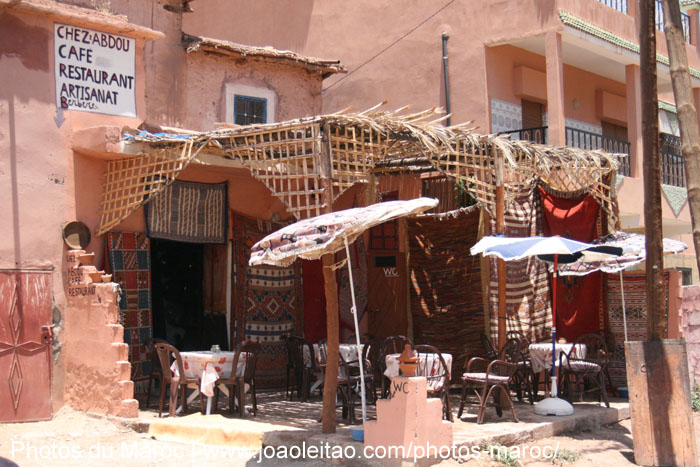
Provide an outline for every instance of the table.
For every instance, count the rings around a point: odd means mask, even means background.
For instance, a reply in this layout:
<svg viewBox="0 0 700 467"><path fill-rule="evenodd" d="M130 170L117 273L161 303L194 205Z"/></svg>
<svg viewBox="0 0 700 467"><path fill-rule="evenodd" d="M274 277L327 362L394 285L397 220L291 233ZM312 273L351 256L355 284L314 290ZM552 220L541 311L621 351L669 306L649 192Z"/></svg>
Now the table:
<svg viewBox="0 0 700 467"><path fill-rule="evenodd" d="M431 353L419 353L419 367L424 368L427 374L436 374L440 368L440 363L439 354ZM400 368L398 359L400 356L399 352L394 354L388 354L385 356L386 368L384 375L390 378L398 376ZM448 373L448 382L451 378L451 367L453 359L451 354L445 353L441 353L447 367Z"/></svg>
<svg viewBox="0 0 700 467"><path fill-rule="evenodd" d="M532 369L535 374L545 370L551 369L552 365L552 345L550 341L549 343L538 343L529 345L529 352L532 365ZM555 343L555 358L557 366L560 358L563 353L564 360L574 346L576 346L572 355L581 359L585 358L586 348L584 344L580 344L566 343L567 344Z"/></svg>
<svg viewBox="0 0 700 467"><path fill-rule="evenodd" d="M207 405L206 414L209 415L211 411L212 396L214 395L214 388L215 384L218 379L227 379L231 377L235 352L220 352L214 353L210 351L193 351L189 352L180 352L186 377L191 378L195 377L200 379L200 386L193 394L188 397L188 403L192 401L200 392L207 397ZM240 354L235 376L243 376L247 354L244 352ZM177 366L177 361L170 366L174 376L178 376L179 372ZM182 408L178 408L178 413L181 409Z"/></svg>

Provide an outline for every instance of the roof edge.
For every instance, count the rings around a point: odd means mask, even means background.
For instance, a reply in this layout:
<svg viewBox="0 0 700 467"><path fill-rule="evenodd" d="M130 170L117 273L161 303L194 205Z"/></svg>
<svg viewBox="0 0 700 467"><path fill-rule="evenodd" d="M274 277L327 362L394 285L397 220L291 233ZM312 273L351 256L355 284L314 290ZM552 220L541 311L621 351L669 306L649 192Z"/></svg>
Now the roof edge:
<svg viewBox="0 0 700 467"><path fill-rule="evenodd" d="M130 23L126 17L121 15L115 15L72 5L63 4L50 0L0 0L0 11L15 11L40 16L52 16L59 20L74 23L81 26L96 28L109 33L119 34L135 38L140 38L146 40L156 40L164 38L165 34L156 30Z"/></svg>

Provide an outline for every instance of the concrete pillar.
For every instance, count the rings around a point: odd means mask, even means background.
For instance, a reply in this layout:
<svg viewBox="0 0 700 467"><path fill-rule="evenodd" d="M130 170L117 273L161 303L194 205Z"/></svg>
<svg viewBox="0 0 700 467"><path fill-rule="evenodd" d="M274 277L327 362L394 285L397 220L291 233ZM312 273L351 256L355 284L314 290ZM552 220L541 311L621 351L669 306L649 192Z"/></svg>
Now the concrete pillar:
<svg viewBox="0 0 700 467"><path fill-rule="evenodd" d="M690 44L697 47L698 43L699 33L700 35L699 13L700 11L696 5L692 8L687 10L687 14L689 15L690 23Z"/></svg>
<svg viewBox="0 0 700 467"><path fill-rule="evenodd" d="M564 99L563 69L562 48L561 35L556 32L547 32L545 37L546 75L547 94L548 140L549 144L556 146L562 146L566 145L565 132Z"/></svg>
<svg viewBox="0 0 700 467"><path fill-rule="evenodd" d="M640 177L642 173L642 108L640 67L637 65L626 65L626 94L627 116L627 131L630 144L630 168L632 177Z"/></svg>

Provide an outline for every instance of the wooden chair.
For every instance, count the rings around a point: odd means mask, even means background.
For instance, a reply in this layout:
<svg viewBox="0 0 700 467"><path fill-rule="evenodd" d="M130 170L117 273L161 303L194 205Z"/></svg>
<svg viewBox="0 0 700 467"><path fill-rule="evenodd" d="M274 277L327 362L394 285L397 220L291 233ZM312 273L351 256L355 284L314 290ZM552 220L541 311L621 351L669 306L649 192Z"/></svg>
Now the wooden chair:
<svg viewBox="0 0 700 467"><path fill-rule="evenodd" d="M427 388L428 396L438 398L442 401L443 409L443 418L452 422L453 418L450 405L449 392L450 373L442 354L436 347L429 345L415 345L413 349L416 355L420 357L415 374L415 376L422 376L427 378Z"/></svg>
<svg viewBox="0 0 700 467"><path fill-rule="evenodd" d="M253 415L257 417L257 404L255 379L256 361L261 352L262 348L261 344L256 341L244 341L240 347L235 351L231 376L226 379L220 379L216 381L215 390L215 406L218 401L218 397L220 390L220 386L225 386L229 392L229 410L232 415L234 412L234 400L237 400L238 410L239 417L243 417L245 413L245 385L248 384L253 408ZM237 376L238 363L241 357L241 354L245 354L245 365L242 376Z"/></svg>
<svg viewBox="0 0 700 467"><path fill-rule="evenodd" d="M497 416L501 417L503 409L498 392L501 391L504 395L504 399L510 406L515 422L519 421L510 396L509 386L516 369L516 365L500 360L490 361L480 357L475 357L469 360L466 370L462 377L462 394L457 418L461 418L465 405L479 405L477 424L483 424L486 406L492 405L496 407ZM476 401L468 400L470 390L476 397ZM489 405L488 401L493 396L493 403Z"/></svg>
<svg viewBox="0 0 700 467"><path fill-rule="evenodd" d="M146 399L145 404L146 409L149 405L153 382L153 381L158 379L159 387L162 387L164 383L162 370L158 354L155 348L155 343L169 343L165 340L157 338L150 338L146 340L147 351L151 356L151 368L149 374L149 379Z"/></svg>
<svg viewBox="0 0 700 467"><path fill-rule="evenodd" d="M602 399L609 409L609 404L605 384L605 372L608 362L608 351L604 340L599 334L591 333L579 336L575 344L567 355L561 354L559 364L561 375L561 384L569 401L572 401L577 392L582 397L585 392L598 392L599 402ZM577 345L585 345L585 358L580 358L576 355ZM586 383L590 383L591 387L586 390Z"/></svg>
<svg viewBox="0 0 700 467"><path fill-rule="evenodd" d="M526 392L531 404L534 404L535 393L534 389L536 377L534 374L528 351L523 350L523 348L527 349L519 337L512 337L507 339L500 352L499 359L515 365L515 371L510 383L512 388L515 389L519 401L523 400L523 392Z"/></svg>
<svg viewBox="0 0 700 467"><path fill-rule="evenodd" d="M389 386L390 380L383 375L386 370L386 356L390 354L400 354L403 350L406 344L412 346L411 342L407 337L400 335L386 337L381 345L377 363L379 373L382 375L381 380L381 391L380 393L382 398L387 398L389 391Z"/></svg>
<svg viewBox="0 0 700 467"><path fill-rule="evenodd" d="M490 338L486 334L482 333L480 335L480 340L485 353L480 357L490 361L498 359L498 354Z"/></svg>
<svg viewBox="0 0 700 467"><path fill-rule="evenodd" d="M169 410L169 416L174 416L176 407L178 392L181 397L181 404L183 408L183 413L187 412L187 403L186 390L188 385L195 385L198 389L201 383L199 378L186 378L182 358L179 351L174 347L166 343L155 343L154 345L160 362L162 377L159 408L159 418L162 414L165 398L166 388L170 387ZM171 358L175 360L178 370L178 376L174 376L171 370L171 366L172 362ZM201 392L199 396L200 402L200 410L204 414L204 404Z"/></svg>

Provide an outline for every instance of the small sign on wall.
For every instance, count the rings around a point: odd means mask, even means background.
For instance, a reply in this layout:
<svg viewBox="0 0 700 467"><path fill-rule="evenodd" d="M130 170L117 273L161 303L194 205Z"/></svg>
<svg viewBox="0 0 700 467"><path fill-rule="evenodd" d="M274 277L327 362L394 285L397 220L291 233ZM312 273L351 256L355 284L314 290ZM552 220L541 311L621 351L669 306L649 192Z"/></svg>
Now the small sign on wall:
<svg viewBox="0 0 700 467"><path fill-rule="evenodd" d="M130 117L136 117L135 100L135 39L127 37L70 25L54 23L54 49L56 100L57 107L66 110L75 110Z"/></svg>

